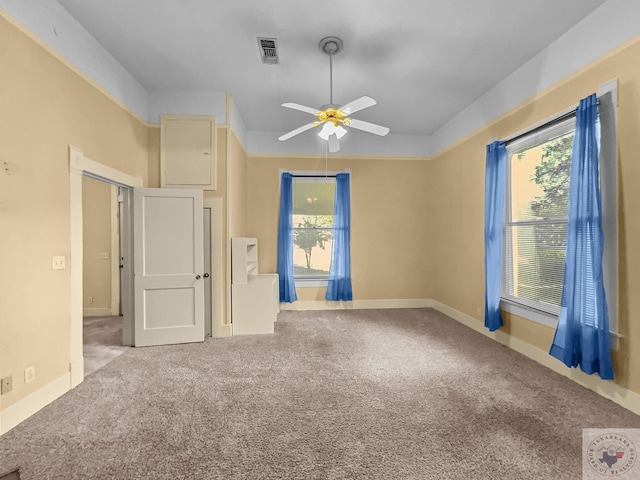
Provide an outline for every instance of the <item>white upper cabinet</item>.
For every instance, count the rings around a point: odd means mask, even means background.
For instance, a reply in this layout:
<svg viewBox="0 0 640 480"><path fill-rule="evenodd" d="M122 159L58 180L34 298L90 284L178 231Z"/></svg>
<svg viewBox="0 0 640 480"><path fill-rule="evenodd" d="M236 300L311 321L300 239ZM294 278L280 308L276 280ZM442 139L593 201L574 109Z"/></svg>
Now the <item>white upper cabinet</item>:
<svg viewBox="0 0 640 480"><path fill-rule="evenodd" d="M172 188L193 188L207 190L216 190L216 150L215 145L216 133L214 116L197 116L161 115L161 186Z"/></svg>

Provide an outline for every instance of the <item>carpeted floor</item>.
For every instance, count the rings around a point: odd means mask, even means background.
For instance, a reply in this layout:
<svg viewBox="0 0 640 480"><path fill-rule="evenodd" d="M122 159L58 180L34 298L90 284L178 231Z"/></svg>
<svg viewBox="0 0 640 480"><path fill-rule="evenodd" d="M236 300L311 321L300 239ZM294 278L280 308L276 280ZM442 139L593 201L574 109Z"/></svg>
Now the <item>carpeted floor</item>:
<svg viewBox="0 0 640 480"><path fill-rule="evenodd" d="M83 352L85 372L85 377L98 370L129 348L122 346L122 316L107 316L105 317L87 317L83 318Z"/></svg>
<svg viewBox="0 0 640 480"><path fill-rule="evenodd" d="M201 344L130 349L87 378L85 382L0 438L0 470L20 465L22 479L437 479L581 479L582 428L640 428L640 417L431 309L280 312L274 335L209 339Z"/></svg>

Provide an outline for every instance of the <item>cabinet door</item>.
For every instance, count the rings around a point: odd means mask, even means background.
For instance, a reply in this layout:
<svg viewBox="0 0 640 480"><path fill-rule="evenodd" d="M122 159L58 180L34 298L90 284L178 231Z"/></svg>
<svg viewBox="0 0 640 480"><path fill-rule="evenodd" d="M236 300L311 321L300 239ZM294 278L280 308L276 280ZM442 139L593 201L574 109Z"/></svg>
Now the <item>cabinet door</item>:
<svg viewBox="0 0 640 480"><path fill-rule="evenodd" d="M215 127L215 116L191 116L161 115L161 187L190 188L200 188L204 190L216 190Z"/></svg>

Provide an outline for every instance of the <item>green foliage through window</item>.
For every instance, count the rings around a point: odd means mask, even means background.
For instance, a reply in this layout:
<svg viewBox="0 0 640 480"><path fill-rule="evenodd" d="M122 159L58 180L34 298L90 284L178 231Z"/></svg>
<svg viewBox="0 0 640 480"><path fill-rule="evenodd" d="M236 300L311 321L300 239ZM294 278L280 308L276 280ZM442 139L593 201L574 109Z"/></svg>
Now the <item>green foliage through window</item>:
<svg viewBox="0 0 640 480"><path fill-rule="evenodd" d="M293 190L293 213L294 277L327 277L329 273L333 232L333 224L335 185L335 178L327 178L318 177L311 179L294 179Z"/></svg>
<svg viewBox="0 0 640 480"><path fill-rule="evenodd" d="M511 215L505 228L506 240L505 257L506 278L505 293L532 305L550 305L550 312L559 307L561 301L566 243L570 169L574 131L566 131L561 135L521 149L511 153L510 201Z"/></svg>

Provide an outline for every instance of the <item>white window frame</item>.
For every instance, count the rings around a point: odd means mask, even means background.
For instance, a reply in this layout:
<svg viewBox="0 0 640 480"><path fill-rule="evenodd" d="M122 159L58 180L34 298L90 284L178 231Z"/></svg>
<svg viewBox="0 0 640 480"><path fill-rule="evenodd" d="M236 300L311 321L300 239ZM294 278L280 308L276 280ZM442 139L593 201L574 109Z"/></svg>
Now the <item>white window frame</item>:
<svg viewBox="0 0 640 480"><path fill-rule="evenodd" d="M567 223L567 217L544 220L520 220L512 221L511 196L511 158L517 153L543 144L570 133L575 130L576 119L574 115L540 130L533 129L532 133L512 142L507 145L507 160L505 194L505 226L503 247L501 293L501 305L506 310L526 317L549 326L556 326L560 307L528 300L512 295L506 291L507 285L507 272L513 268L512 257L507 253L511 251L512 236L508 234L510 226L522 226Z"/></svg>
<svg viewBox="0 0 640 480"><path fill-rule="evenodd" d="M337 174L348 172L332 171L289 171L293 177L293 182L299 181L312 182L322 182L331 179L335 182ZM295 287L327 287L329 275L301 276L294 276ZM296 176L303 177L296 179ZM281 170L280 174L285 170Z"/></svg>
<svg viewBox="0 0 640 480"><path fill-rule="evenodd" d="M601 124L600 155L600 180L603 216L603 230L605 239L603 261L603 275L608 307L610 333L612 349L617 350L619 338L623 337L618 332L618 293L617 289L618 267L617 247L618 237L617 214L617 118L617 79L600 86L598 95ZM558 323L557 316L513 301L501 293L501 309L532 321L556 328ZM521 137L558 118L576 109L572 107L554 116L513 135L511 138ZM507 200L510 194L510 166L511 154L519 144L515 141L507 149ZM502 288L504 288L505 256L505 245L503 245ZM510 206L510 201L505 202L505 216ZM510 142L508 137L505 141Z"/></svg>

